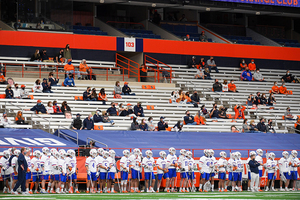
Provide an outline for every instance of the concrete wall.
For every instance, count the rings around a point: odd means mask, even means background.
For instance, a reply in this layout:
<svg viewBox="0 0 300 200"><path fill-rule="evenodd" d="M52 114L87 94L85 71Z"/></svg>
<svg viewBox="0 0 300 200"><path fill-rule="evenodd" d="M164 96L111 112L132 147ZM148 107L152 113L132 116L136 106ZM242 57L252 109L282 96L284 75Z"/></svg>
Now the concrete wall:
<svg viewBox="0 0 300 200"><path fill-rule="evenodd" d="M246 28L246 36L248 37L252 37L252 39L261 43L261 45L274 46L281 46L281 45L274 41L256 32L249 28Z"/></svg>
<svg viewBox="0 0 300 200"><path fill-rule="evenodd" d="M173 40L177 40L181 41L182 39L173 34L152 23L147 20L143 21L142 23L146 25L146 29L148 30L152 30L154 34L159 35L160 35L162 39Z"/></svg>
<svg viewBox="0 0 300 200"><path fill-rule="evenodd" d="M8 30L13 31L16 30L6 24L4 22L0 21L0 29L3 30Z"/></svg>
<svg viewBox="0 0 300 200"><path fill-rule="evenodd" d="M103 31L107 32L109 36L127 37L128 37L127 35L111 26L96 18L95 19L95 26L100 28Z"/></svg>

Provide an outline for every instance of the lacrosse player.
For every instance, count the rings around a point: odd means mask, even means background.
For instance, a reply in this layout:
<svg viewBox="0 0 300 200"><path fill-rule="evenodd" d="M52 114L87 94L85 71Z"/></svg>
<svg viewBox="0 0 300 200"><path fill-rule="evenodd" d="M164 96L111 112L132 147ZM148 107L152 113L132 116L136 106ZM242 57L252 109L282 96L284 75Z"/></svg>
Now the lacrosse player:
<svg viewBox="0 0 300 200"><path fill-rule="evenodd" d="M227 189L225 188L226 172L227 162L226 157L226 155L227 157L226 152L222 151L220 153L220 158L217 163L218 171L219 171L218 175L219 181L219 192L227 192Z"/></svg>
<svg viewBox="0 0 300 200"><path fill-rule="evenodd" d="M28 169L27 167L26 178L26 192L30 194L31 194L33 193L29 191L29 183L31 179L31 169L30 171L31 165L31 158L30 160L31 149L27 147L26 150L25 158L27 163Z"/></svg>
<svg viewBox="0 0 300 200"><path fill-rule="evenodd" d="M298 154L296 150L292 150L291 153L289 165L290 165L291 177L291 182L293 179L293 183L292 187L293 187L292 191L296 191L296 183L298 176L297 178L298 174L298 170L297 169L300 165L299 159L297 157Z"/></svg>
<svg viewBox="0 0 300 200"><path fill-rule="evenodd" d="M47 181L49 181L50 164L50 159L48 155L49 153L49 149L47 147L43 147L45 148L42 148L42 155L40 161L41 166L41 170L42 176L41 174L42 184L42 189L41 193L47 193L45 189L46 180Z"/></svg>
<svg viewBox="0 0 300 200"><path fill-rule="evenodd" d="M215 156L214 158L214 153L213 149L209 149L209 154L211 162L211 169L210 178L211 176L212 193L214 190L214 180L215 172L217 165L216 166L217 162Z"/></svg>
<svg viewBox="0 0 300 200"><path fill-rule="evenodd" d="M59 150L59 154L60 158L58 160L58 165L61 173L60 174L60 181L58 185L59 188L61 189L59 193L66 193L66 189L64 187L66 183L67 175L68 175L67 172L66 157L66 153L64 149L60 149L62 150Z"/></svg>
<svg viewBox="0 0 300 200"><path fill-rule="evenodd" d="M123 156L120 161L121 177L121 188L123 189L121 189L123 193L127 193L127 182L128 178L129 166L130 163L129 158L130 152L128 150L124 150L123 152Z"/></svg>
<svg viewBox="0 0 300 200"><path fill-rule="evenodd" d="M199 166L201 177L199 189L199 192L202 192L202 186L207 183L210 177L211 167L210 169L211 164L211 160L209 156L209 152L208 149L204 149L204 156L201 157L199 162ZM203 190L206 192L207 192L207 190Z"/></svg>
<svg viewBox="0 0 300 200"><path fill-rule="evenodd" d="M258 167L259 171L259 184L261 181L262 174L263 168L263 157L262 159L263 154L263 150L262 149L258 149L256 150L257 156L256 155L255 160L261 165ZM259 189L260 192L263 190Z"/></svg>
<svg viewBox="0 0 300 200"><path fill-rule="evenodd" d="M97 160L96 162L97 150L95 149L91 149L90 151L90 155L86 160L85 165L87 173L87 191L86 193L92 192L95 193L95 189L94 186L96 186L97 176L96 178L97 168ZM91 187L91 191L90 189Z"/></svg>
<svg viewBox="0 0 300 200"><path fill-rule="evenodd" d="M236 152L237 156L236 163L237 161L237 168L236 172L237 178L237 185L236 190L240 192L242 192L242 174L244 167L243 163L241 159L241 154L240 152Z"/></svg>
<svg viewBox="0 0 300 200"><path fill-rule="evenodd" d="M137 148L136 147L133 151L133 154L129 157L131 172L131 190L132 194L134 192L140 193L139 186L139 182L141 177L140 176L140 169L141 165L140 158L140 150Z"/></svg>
<svg viewBox="0 0 300 200"><path fill-rule="evenodd" d="M9 181L10 177L9 164L8 158L9 160L10 155L8 150L4 150L3 152L3 156L0 160L2 170L1 171L2 176L4 184L3 193L7 193L10 192L10 188Z"/></svg>
<svg viewBox="0 0 300 200"><path fill-rule="evenodd" d="M108 159L109 163L109 167L110 169L108 173L108 178L107 182L109 183L107 183L108 191L106 192L111 193L118 193L114 190L115 182L115 175L117 172L116 164L115 155L116 154L114 150L109 150L109 155Z"/></svg>
<svg viewBox="0 0 300 200"><path fill-rule="evenodd" d="M275 159L275 155L272 151L270 154L269 152L269 159L268 159L266 164L266 168L268 171L268 180L267 185L265 191L269 191L269 187L268 186L270 185L270 181L272 182L271 189L273 191L277 191L274 188L274 181L272 181L276 179L276 171L278 170L277 161Z"/></svg>
<svg viewBox="0 0 300 200"><path fill-rule="evenodd" d="M109 152L105 151L103 151L103 158L102 158L100 163L98 163L98 169L100 169L100 173L99 175L99 171L97 171L96 177L98 177L100 175L99 180L100 178L100 193L103 193L103 188L104 190L106 183L105 185L108 175L108 173L110 169L109 165L110 166L108 158L109 156Z"/></svg>
<svg viewBox="0 0 300 200"><path fill-rule="evenodd" d="M237 159L238 161L238 156L237 152L234 152L232 156L231 166L232 170L232 191L237 191L236 189L237 183L239 179L238 164Z"/></svg>
<svg viewBox="0 0 300 200"><path fill-rule="evenodd" d="M288 187L290 180L291 173L290 172L289 161L290 161L288 157L289 157L289 153L286 151L285 151L282 153L283 157L279 160L279 164L280 178L281 178L280 183L280 191L288 191ZM283 189L282 188L282 182L285 182L285 190Z"/></svg>
<svg viewBox="0 0 300 200"><path fill-rule="evenodd" d="M145 185L146 191L144 192L155 192L153 188L155 183L155 177L153 171L153 166L155 166L155 162L152 156L153 156L153 154L151 150L148 150L144 153L146 153L146 157L143 158L142 165L144 169L145 177ZM149 183L149 179L150 181L150 186Z"/></svg>
<svg viewBox="0 0 300 200"><path fill-rule="evenodd" d="M168 170L166 157L166 153L163 151L161 151L159 152L160 158L158 158L156 162L157 170L157 176L158 180L157 187L157 191L155 192L159 192L159 190L161 183L163 177L166 181L166 190L169 194L170 193L169 186L169 175Z"/></svg>
<svg viewBox="0 0 300 200"><path fill-rule="evenodd" d="M54 177L52 169L53 169L52 166L52 161L54 158L54 153L58 151L54 148L53 147L50 151L49 162L50 160L50 171L49 169L50 178L48 184L47 193L50 193L51 187L54 181Z"/></svg>
<svg viewBox="0 0 300 200"><path fill-rule="evenodd" d="M52 180L50 193L55 193L54 188L56 188L56 192L59 193L60 193L58 185L59 184L60 176L61 171L60 170L58 162L60 156L58 151L54 151L51 149L52 150L51 155L52 153L51 162L51 166Z"/></svg>
<svg viewBox="0 0 300 200"><path fill-rule="evenodd" d="M171 192L175 192L175 189L174 189L176 182L175 184L175 179L177 175L176 172L176 168L178 167L177 160L176 151L174 147L170 147L172 148L169 148L169 153L167 157L167 163L169 172L168 172L170 180L170 186L172 187Z"/></svg>
<svg viewBox="0 0 300 200"><path fill-rule="evenodd" d="M13 189L15 185L18 180L18 157L21 152L21 151L17 149L14 151L14 155L16 155L12 158L11 162L11 166L13 170L12 176L13 178L13 180L11 188ZM14 192L11 189L12 193Z"/></svg>
<svg viewBox="0 0 300 200"><path fill-rule="evenodd" d="M39 193L38 191L38 187L40 180L40 176L41 166L40 162L41 152L38 150L37 150L33 152L33 156L34 156L31 160L31 165L32 179L32 183L30 189L31 194L32 192L33 187L35 184L35 192L33 193Z"/></svg>
<svg viewBox="0 0 300 200"><path fill-rule="evenodd" d="M67 159L67 166L69 170L70 176L69 174L68 179L70 186L69 188L73 190L73 186L72 185L74 182L75 186L75 193L81 193L78 191L77 176L77 165L76 154L74 150L71 149L67 151L67 155L69 156ZM74 191L70 191L69 189L69 193ZM72 184L71 185L71 180L72 180Z"/></svg>
<svg viewBox="0 0 300 200"><path fill-rule="evenodd" d="M192 191L190 192L195 192L194 180L195 180L194 170L196 167L197 169L196 164L192 156L193 156L191 151L187 151L186 156L187 154L188 163L189 167L188 178L188 184L190 184Z"/></svg>
<svg viewBox="0 0 300 200"><path fill-rule="evenodd" d="M181 149L180 152L180 154L178 158L178 164L180 171L180 178L181 176L180 183L180 188L179 192L183 192L182 189L185 184L187 178L186 173L186 171L184 171L184 167L181 166L184 165L185 167L185 163L183 163L187 160L186 155L186 151L185 149Z"/></svg>

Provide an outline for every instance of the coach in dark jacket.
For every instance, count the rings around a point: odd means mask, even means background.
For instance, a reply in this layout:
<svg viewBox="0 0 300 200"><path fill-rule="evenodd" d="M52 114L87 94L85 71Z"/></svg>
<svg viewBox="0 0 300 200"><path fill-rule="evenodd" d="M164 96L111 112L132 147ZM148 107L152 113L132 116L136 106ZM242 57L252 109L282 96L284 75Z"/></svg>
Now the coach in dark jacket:
<svg viewBox="0 0 300 200"><path fill-rule="evenodd" d="M144 117L143 108L141 105L141 102L138 102L136 106L134 106L134 113L135 115L140 117Z"/></svg>
<svg viewBox="0 0 300 200"><path fill-rule="evenodd" d="M94 123L92 118L92 114L89 114L87 118L85 120L84 118L83 125L83 129L88 130L94 130Z"/></svg>
<svg viewBox="0 0 300 200"><path fill-rule="evenodd" d="M14 188L13 187L13 192L16 193L16 191L21 184L21 186L22 193L24 193L26 192L25 184L26 182L26 174L28 167L27 162L25 158L26 149L24 148L25 147L21 148L21 153L19 154L18 161L18 180Z"/></svg>
<svg viewBox="0 0 300 200"><path fill-rule="evenodd" d="M250 169L251 173L251 188L252 192L258 192L259 182L259 171L258 166L260 166L260 165L255 159L255 154L252 154L250 158L251 158L251 159L248 164L249 164ZM255 182L255 187L254 185Z"/></svg>

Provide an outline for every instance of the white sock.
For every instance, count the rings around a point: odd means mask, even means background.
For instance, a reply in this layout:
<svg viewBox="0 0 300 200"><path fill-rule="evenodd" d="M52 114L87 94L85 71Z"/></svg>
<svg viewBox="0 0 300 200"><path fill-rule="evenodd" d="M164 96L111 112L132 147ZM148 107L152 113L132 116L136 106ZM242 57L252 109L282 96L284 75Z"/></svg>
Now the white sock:
<svg viewBox="0 0 300 200"><path fill-rule="evenodd" d="M112 185L111 192L114 192L114 187Z"/></svg>
<svg viewBox="0 0 300 200"><path fill-rule="evenodd" d="M214 189L214 184L212 184L212 189Z"/></svg>
<svg viewBox="0 0 300 200"><path fill-rule="evenodd" d="M199 189L202 189L202 185L201 183Z"/></svg>

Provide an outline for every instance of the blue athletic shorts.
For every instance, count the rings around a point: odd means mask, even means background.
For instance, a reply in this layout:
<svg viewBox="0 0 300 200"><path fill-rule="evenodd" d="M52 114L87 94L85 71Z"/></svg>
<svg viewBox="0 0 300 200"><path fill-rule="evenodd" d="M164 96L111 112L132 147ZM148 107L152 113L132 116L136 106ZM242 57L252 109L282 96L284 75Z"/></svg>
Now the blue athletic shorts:
<svg viewBox="0 0 300 200"><path fill-rule="evenodd" d="M248 180L251 180L251 172L248 172Z"/></svg>
<svg viewBox="0 0 300 200"><path fill-rule="evenodd" d="M158 180L161 180L162 178L166 179L169 178L169 174L167 173L163 174L157 174Z"/></svg>
<svg viewBox="0 0 300 200"><path fill-rule="evenodd" d="M195 177L194 172L189 172L188 175L188 179L192 180L196 178Z"/></svg>
<svg viewBox="0 0 300 200"><path fill-rule="evenodd" d="M13 172L12 174L13 180L18 180L18 175L15 175Z"/></svg>
<svg viewBox="0 0 300 200"><path fill-rule="evenodd" d="M108 179L111 180L115 179L115 172L109 172L108 175Z"/></svg>
<svg viewBox="0 0 300 200"><path fill-rule="evenodd" d="M52 175L53 177L53 179L51 180L58 181L60 180L60 175L58 174Z"/></svg>
<svg viewBox="0 0 300 200"><path fill-rule="evenodd" d="M132 179L141 179L140 172L134 169L131 169L131 175Z"/></svg>
<svg viewBox="0 0 300 200"><path fill-rule="evenodd" d="M60 174L60 181L62 182L66 182L66 177L67 179L66 175L64 175Z"/></svg>
<svg viewBox="0 0 300 200"><path fill-rule="evenodd" d="M152 172L145 172L145 180L150 180L150 176L152 179L155 179L154 173Z"/></svg>
<svg viewBox="0 0 300 200"><path fill-rule="evenodd" d="M74 174L68 176L68 180L71 180L72 177L72 181L77 179L77 177L76 173L72 173Z"/></svg>
<svg viewBox="0 0 300 200"><path fill-rule="evenodd" d="M187 178L187 173L189 172L181 172L180 174L180 178Z"/></svg>
<svg viewBox="0 0 300 200"><path fill-rule="evenodd" d="M218 178L222 180L226 180L226 173L224 172L219 172L218 177Z"/></svg>
<svg viewBox="0 0 300 200"><path fill-rule="evenodd" d="M177 177L176 176L176 169L174 168L170 168L172 169L167 169L169 170L168 175L169 173L169 178Z"/></svg>
<svg viewBox="0 0 300 200"><path fill-rule="evenodd" d="M121 172L121 180L128 180L128 172L122 171Z"/></svg>
<svg viewBox="0 0 300 200"><path fill-rule="evenodd" d="M210 173L210 177L214 177L215 175L215 173Z"/></svg>
<svg viewBox="0 0 300 200"><path fill-rule="evenodd" d="M268 173L268 179L271 180L274 178L275 181L276 177L274 174L274 173Z"/></svg>
<svg viewBox="0 0 300 200"><path fill-rule="evenodd" d="M45 180L48 181L49 179L49 175L41 175L40 178L41 176L41 180Z"/></svg>
<svg viewBox="0 0 300 200"><path fill-rule="evenodd" d="M286 179L290 180L291 178L291 176L287 174L289 173L287 172L283 172L283 173L286 178ZM281 174L280 175L281 177Z"/></svg>
<svg viewBox="0 0 300 200"><path fill-rule="evenodd" d="M291 180L297 180L297 175L298 177L297 171L291 171L291 175L290 176Z"/></svg>
<svg viewBox="0 0 300 200"><path fill-rule="evenodd" d="M259 170L259 177L262 177L262 170Z"/></svg>
<svg viewBox="0 0 300 200"><path fill-rule="evenodd" d="M40 181L39 176L40 175L36 172L32 172L32 181L35 182Z"/></svg>
<svg viewBox="0 0 300 200"><path fill-rule="evenodd" d="M96 173L97 172L91 172L91 173L90 177L87 173L87 179L89 180L96 181L97 180Z"/></svg>
<svg viewBox="0 0 300 200"><path fill-rule="evenodd" d="M100 180L106 180L107 178L107 172L100 172Z"/></svg>
<svg viewBox="0 0 300 200"><path fill-rule="evenodd" d="M31 178L31 172L27 172L26 175L26 180L30 180Z"/></svg>
<svg viewBox="0 0 300 200"><path fill-rule="evenodd" d="M241 181L242 179L242 172L235 172L233 173L234 177L234 181Z"/></svg>
<svg viewBox="0 0 300 200"><path fill-rule="evenodd" d="M229 181L233 181L233 172L229 172L228 179Z"/></svg>
<svg viewBox="0 0 300 200"><path fill-rule="evenodd" d="M2 175L3 181L7 179L10 179L10 175Z"/></svg>
<svg viewBox="0 0 300 200"><path fill-rule="evenodd" d="M202 179L209 180L210 177L210 173L204 173L201 175Z"/></svg>

